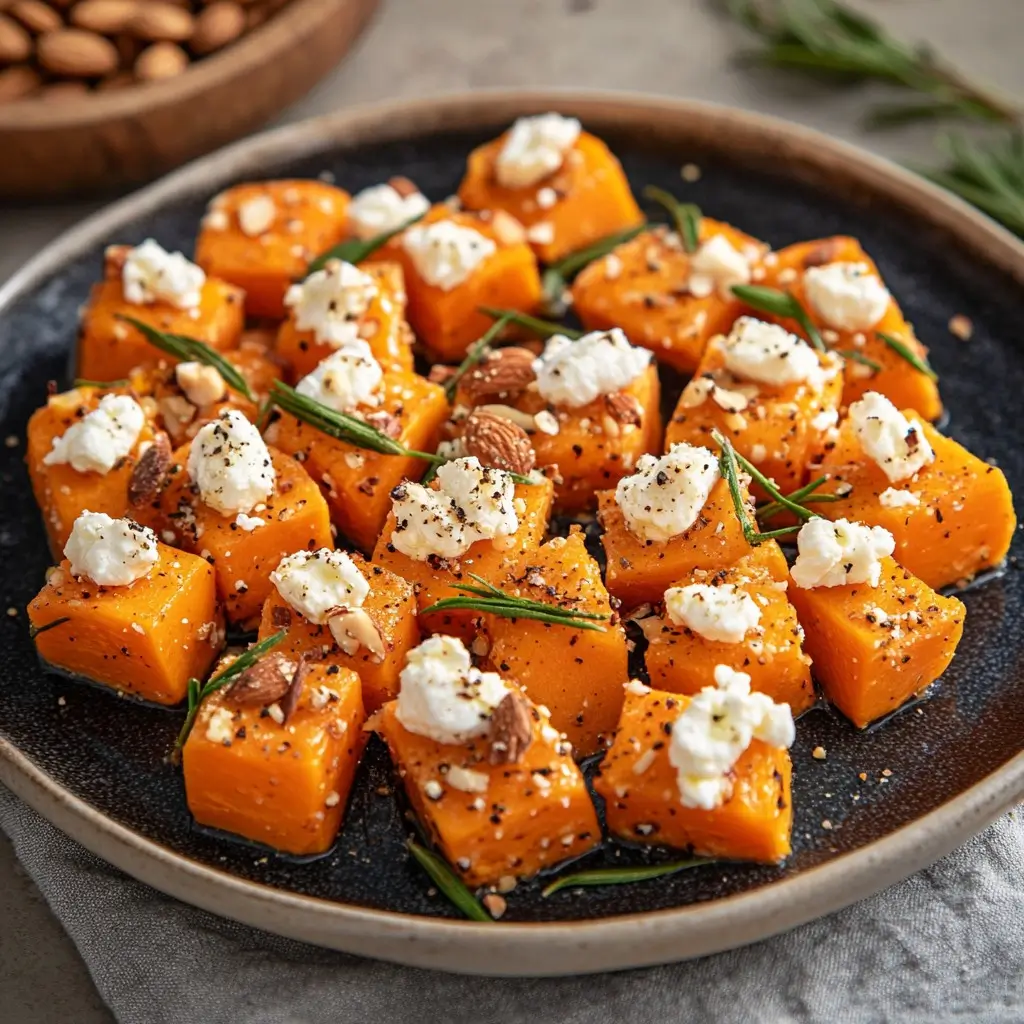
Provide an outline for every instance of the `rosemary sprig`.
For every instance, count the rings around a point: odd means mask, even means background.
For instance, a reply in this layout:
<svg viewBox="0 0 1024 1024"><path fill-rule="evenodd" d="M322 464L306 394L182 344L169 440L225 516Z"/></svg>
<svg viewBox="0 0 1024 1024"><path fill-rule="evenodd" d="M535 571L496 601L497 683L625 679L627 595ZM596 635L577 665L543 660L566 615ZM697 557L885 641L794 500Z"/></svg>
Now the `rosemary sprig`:
<svg viewBox="0 0 1024 1024"><path fill-rule="evenodd" d="M331 260L335 259L352 264L357 264L366 259L390 240L421 219L425 213L409 219L395 228L364 240L350 239L337 244L326 250L311 261L307 268L306 277L320 270Z"/></svg>
<svg viewBox="0 0 1024 1024"><path fill-rule="evenodd" d="M71 621L69 616L63 616L46 623L38 626L34 625L29 625L29 637L32 641L39 635L50 630Z"/></svg>
<svg viewBox="0 0 1024 1024"><path fill-rule="evenodd" d="M633 867L594 869L563 876L555 880L543 889L541 894L545 899L562 889L580 887L592 887L634 883L671 875L686 870L714 863L711 859L694 858L657 865Z"/></svg>
<svg viewBox="0 0 1024 1024"><path fill-rule="evenodd" d="M490 916L473 894L444 860L410 838L406 843L408 850L442 893L469 919L480 922L494 923L494 919Z"/></svg>
<svg viewBox="0 0 1024 1024"><path fill-rule="evenodd" d="M466 610L477 611L512 619L528 619L575 629L604 632L604 627L595 623L608 620L606 615L569 609L510 594L494 586L477 574L468 573L480 586L458 583L453 585L463 596L443 599L422 610L421 614L453 610Z"/></svg>
<svg viewBox="0 0 1024 1024"><path fill-rule="evenodd" d="M540 338L546 339L556 335L562 335L575 341L583 336L584 332L558 323L552 320L547 320L509 309L481 306L479 311L491 317L499 318L528 330Z"/></svg>
<svg viewBox="0 0 1024 1024"><path fill-rule="evenodd" d="M498 317L488 330L468 348L465 356L444 384L445 393L449 403L453 402L460 382L467 372L484 359L491 349L492 344L509 322L510 318L505 311L496 311L492 314L490 310L482 308L481 311Z"/></svg>
<svg viewBox="0 0 1024 1024"><path fill-rule="evenodd" d="M836 353L845 359L871 368L874 372L879 372L882 368L881 364L873 360L856 350L836 350Z"/></svg>
<svg viewBox="0 0 1024 1024"><path fill-rule="evenodd" d="M73 388L87 387L91 387L103 389L110 389L123 386L129 383L127 378L104 381L81 378L75 378L73 381Z"/></svg>
<svg viewBox="0 0 1024 1024"><path fill-rule="evenodd" d="M148 342L162 351L183 362L196 361L215 368L227 384L250 401L255 400L244 377L231 363L205 343L187 336L163 332L133 317L115 313L116 319L129 323L143 334Z"/></svg>
<svg viewBox="0 0 1024 1024"><path fill-rule="evenodd" d="M827 503L837 501L839 496L832 494L815 494L814 492L828 480L828 476L822 476L785 496L791 502L804 505L815 503ZM784 511L784 506L776 502L770 502L756 509L755 514L757 520L767 520Z"/></svg>
<svg viewBox="0 0 1024 1024"><path fill-rule="evenodd" d="M287 630L280 630L257 643L241 654L220 673L201 684L199 680L192 678L188 681L186 718L175 742L172 757L179 754L187 739L203 702L212 694L220 689L254 664L265 654L287 636Z"/></svg>
<svg viewBox="0 0 1024 1024"><path fill-rule="evenodd" d="M795 320L803 330L811 344L819 351L824 352L827 348L818 329L803 306L790 292L759 285L734 285L731 290L735 296L757 311Z"/></svg>
<svg viewBox="0 0 1024 1024"><path fill-rule="evenodd" d="M702 213L699 207L694 204L681 202L669 192L655 186L646 186L643 191L644 196L658 203L670 214L685 251L690 254L696 253L699 244L699 231Z"/></svg>
<svg viewBox="0 0 1024 1024"><path fill-rule="evenodd" d="M938 376L927 360L915 354L906 343L899 339L880 331L876 331L876 336L884 343L917 370L933 381L938 381Z"/></svg>

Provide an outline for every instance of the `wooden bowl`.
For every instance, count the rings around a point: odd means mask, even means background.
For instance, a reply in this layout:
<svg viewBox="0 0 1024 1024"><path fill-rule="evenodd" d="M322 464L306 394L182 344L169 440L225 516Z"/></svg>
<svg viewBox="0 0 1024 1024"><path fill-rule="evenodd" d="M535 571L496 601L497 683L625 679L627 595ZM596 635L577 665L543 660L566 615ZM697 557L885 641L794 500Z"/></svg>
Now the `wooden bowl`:
<svg viewBox="0 0 1024 1024"><path fill-rule="evenodd" d="M37 199L81 195L142 183L255 129L302 96L340 60L369 21L378 0L294 0L269 21L215 55L199 61L176 78L110 92L100 92L51 104L30 100L0 105L0 168L0 197Z"/></svg>

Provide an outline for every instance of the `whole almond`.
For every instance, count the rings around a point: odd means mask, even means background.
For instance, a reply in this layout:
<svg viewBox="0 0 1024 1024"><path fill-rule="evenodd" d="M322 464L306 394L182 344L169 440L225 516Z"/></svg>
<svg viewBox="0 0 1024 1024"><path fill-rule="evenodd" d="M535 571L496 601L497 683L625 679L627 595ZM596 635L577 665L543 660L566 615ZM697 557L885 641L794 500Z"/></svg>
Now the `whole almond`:
<svg viewBox="0 0 1024 1024"><path fill-rule="evenodd" d="M535 461L535 453L529 437L524 429L512 421L478 409L471 413L466 422L463 439L467 453L478 458L482 465L522 475L528 474L533 468Z"/></svg>
<svg viewBox="0 0 1024 1024"><path fill-rule="evenodd" d="M82 0L71 9L70 20L74 26L106 35L114 35L124 31L129 27L139 5L135 0Z"/></svg>
<svg viewBox="0 0 1024 1024"><path fill-rule="evenodd" d="M237 676L225 693L225 698L234 705L251 706L265 706L278 701L287 695L291 686L294 669L282 655L275 652L256 662Z"/></svg>
<svg viewBox="0 0 1024 1024"><path fill-rule="evenodd" d="M215 51L229 44L244 32L246 19L245 12L241 6L231 0L218 0L205 8L196 19L195 30L190 41L190 48L194 54L201 56Z"/></svg>
<svg viewBox="0 0 1024 1024"><path fill-rule="evenodd" d="M190 12L173 4L157 0L148 0L137 5L129 29L131 33L139 38L156 42L181 42L189 40L194 31L195 21Z"/></svg>
<svg viewBox="0 0 1024 1024"><path fill-rule="evenodd" d="M39 0L19 0L9 8L11 15L30 31L37 34L56 30L62 26L63 22L61 17L54 8Z"/></svg>
<svg viewBox="0 0 1024 1024"><path fill-rule="evenodd" d="M80 29L61 29L39 37L37 45L39 62L45 70L58 75L87 78L103 76L116 70L119 62L117 52L113 44L100 35Z"/></svg>
<svg viewBox="0 0 1024 1024"><path fill-rule="evenodd" d="M489 763L493 765L518 763L523 757L532 740L533 732L533 720L529 706L521 695L509 691L495 709L491 717L489 737Z"/></svg>
<svg viewBox="0 0 1024 1024"><path fill-rule="evenodd" d="M141 81L155 81L176 76L187 68L189 62L187 54L182 48L172 42L158 42L146 48L136 60L134 68L136 78Z"/></svg>
<svg viewBox="0 0 1024 1024"><path fill-rule="evenodd" d="M41 83L41 77L35 69L28 65L14 65L0 72L0 103L17 100L31 95L36 92Z"/></svg>
<svg viewBox="0 0 1024 1024"><path fill-rule="evenodd" d="M521 392L536 378L533 368L534 354L526 348L511 346L491 352L481 364L466 374L460 384L469 398L474 401L487 397Z"/></svg>
<svg viewBox="0 0 1024 1024"><path fill-rule="evenodd" d="M0 63L12 64L27 60L31 56L33 47L31 37L22 25L6 14L0 12Z"/></svg>

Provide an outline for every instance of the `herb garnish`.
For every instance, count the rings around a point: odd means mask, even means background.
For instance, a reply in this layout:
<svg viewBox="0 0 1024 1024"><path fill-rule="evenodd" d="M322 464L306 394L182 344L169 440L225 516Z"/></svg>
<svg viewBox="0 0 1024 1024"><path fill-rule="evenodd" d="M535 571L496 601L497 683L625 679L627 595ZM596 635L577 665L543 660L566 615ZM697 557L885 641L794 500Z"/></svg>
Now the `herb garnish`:
<svg viewBox="0 0 1024 1024"><path fill-rule="evenodd" d="M836 350L836 354L840 355L845 359L871 368L874 372L879 372L882 368L881 364L865 356L860 352L856 350Z"/></svg>
<svg viewBox="0 0 1024 1024"><path fill-rule="evenodd" d="M839 495L831 494L814 494L816 490L829 480L829 476L822 476L785 496L788 501L805 506L814 503L827 503L837 501ZM774 501L756 508L755 515L758 520L767 520L785 510L784 506Z"/></svg>
<svg viewBox="0 0 1024 1024"><path fill-rule="evenodd" d="M357 264L366 259L390 240L421 219L425 213L405 221L397 227L364 240L350 239L337 244L322 253L309 263L305 277L322 269L330 261L335 259L352 264Z"/></svg>
<svg viewBox="0 0 1024 1024"><path fill-rule="evenodd" d="M29 638L33 640L42 633L66 623L70 621L70 617L64 616L53 620L47 623L38 626L29 624Z"/></svg>
<svg viewBox="0 0 1024 1024"><path fill-rule="evenodd" d="M104 381L81 378L75 378L73 381L73 388L87 387L91 387L103 389L108 389L125 386L130 381L126 378Z"/></svg>
<svg viewBox="0 0 1024 1024"><path fill-rule="evenodd" d="M231 363L205 343L187 336L163 332L133 317L115 313L116 319L129 323L143 334L150 344L183 362L196 361L212 367L217 370L227 385L251 401L255 400L244 377Z"/></svg>
<svg viewBox="0 0 1024 1024"><path fill-rule="evenodd" d="M672 216L676 231L681 239L685 252L692 254L697 251L699 244L699 230L702 214L700 208L694 204L681 202L667 191L655 186L646 186L643 191L644 196L660 204Z"/></svg>
<svg viewBox="0 0 1024 1024"><path fill-rule="evenodd" d="M460 382L467 372L484 359L490 351L494 341L510 321L510 317L506 311L494 311L481 307L481 311L490 316L497 316L496 320L484 334L470 345L463 359L454 370L452 374L444 383L444 391L450 404L454 399Z"/></svg>
<svg viewBox="0 0 1024 1024"><path fill-rule="evenodd" d="M583 336L584 332L558 323L552 320L546 320L513 310L482 306L479 311L491 317L499 318L528 330L539 337L545 339L558 335L562 335L575 341Z"/></svg>
<svg viewBox="0 0 1024 1024"><path fill-rule="evenodd" d="M481 905L474 895L444 860L410 838L406 843L408 850L437 886L440 891L469 919L480 922L494 923L493 919Z"/></svg>
<svg viewBox="0 0 1024 1024"><path fill-rule="evenodd" d="M546 898L563 889L577 887L591 887L635 883L666 876L690 869L714 863L712 859L695 858L656 865L632 867L595 869L563 876L555 880L543 889L541 895Z"/></svg>
<svg viewBox="0 0 1024 1024"><path fill-rule="evenodd" d="M818 329L803 306L790 292L759 285L734 285L731 289L734 295L757 311L795 320L803 330L811 344L819 351L823 352L827 349Z"/></svg>
<svg viewBox="0 0 1024 1024"><path fill-rule="evenodd" d="M876 331L876 336L884 343L917 370L933 381L937 381L938 377L932 367L928 364L927 360L914 353L906 343L884 332Z"/></svg>

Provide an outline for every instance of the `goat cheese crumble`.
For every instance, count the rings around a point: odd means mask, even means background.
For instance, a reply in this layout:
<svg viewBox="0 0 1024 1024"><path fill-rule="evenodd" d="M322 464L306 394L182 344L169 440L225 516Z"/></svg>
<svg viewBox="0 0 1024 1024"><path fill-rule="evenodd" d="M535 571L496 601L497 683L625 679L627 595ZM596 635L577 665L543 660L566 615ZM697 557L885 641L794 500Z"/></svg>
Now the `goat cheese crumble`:
<svg viewBox="0 0 1024 1024"><path fill-rule="evenodd" d="M449 220L443 220L425 224L412 225L402 236L402 244L409 255L419 276L429 285L448 292L466 281L480 264L495 253L497 248L494 241L477 231Z"/></svg>
<svg viewBox="0 0 1024 1024"><path fill-rule="evenodd" d="M225 410L219 417L200 428L192 442L188 456L187 471L203 502L221 514L235 516L241 512L250 513L256 505L267 500L273 492L276 476L269 451L258 430L244 415L236 410Z"/></svg>
<svg viewBox="0 0 1024 1024"><path fill-rule="evenodd" d="M369 592L369 584L349 555L342 551L321 548L315 551L301 551L283 558L269 577L281 596L288 605L310 623L321 625L328 621L333 610L361 608Z"/></svg>
<svg viewBox="0 0 1024 1024"><path fill-rule="evenodd" d="M162 301L178 308L186 310L198 308L206 277L204 271L179 252L169 253L152 238L129 250L122 269L122 289L124 300L133 305L147 305Z"/></svg>
<svg viewBox="0 0 1024 1024"><path fill-rule="evenodd" d="M149 575L159 558L156 536L152 531L127 518L115 519L105 514L85 510L76 519L63 553L69 561L71 574L77 578L85 578L100 586L126 586Z"/></svg>
<svg viewBox="0 0 1024 1024"><path fill-rule="evenodd" d="M934 461L935 455L917 419L908 420L889 399L876 392L869 392L849 407L848 416L865 455L878 465L893 484L914 476L922 468Z"/></svg>
<svg viewBox="0 0 1024 1024"><path fill-rule="evenodd" d="M743 316L735 322L728 337L720 343L726 368L738 378L775 386L815 381L823 375L817 355L809 344L780 326L763 322L751 317Z"/></svg>
<svg viewBox="0 0 1024 1024"><path fill-rule="evenodd" d="M574 341L562 335L555 335L548 340L542 354L533 363L538 391L545 400L557 406L578 408L588 404L602 395L619 392L645 372L652 358L650 351L632 346L620 328L591 332Z"/></svg>
<svg viewBox="0 0 1024 1024"><path fill-rule="evenodd" d="M564 117L556 112L516 119L508 133L495 161L495 177L500 186L515 189L530 187L556 171L562 166L567 152L575 146L581 131L581 124L577 119Z"/></svg>
<svg viewBox="0 0 1024 1024"><path fill-rule="evenodd" d="M920 505L920 498L911 491L903 489L896 489L891 487L884 490L879 496L879 502L882 507L893 509L916 507Z"/></svg>
<svg viewBox="0 0 1024 1024"><path fill-rule="evenodd" d="M291 309L296 328L301 331L312 331L316 342L337 348L355 341L359 338L360 321L379 292L377 282L370 276L351 264L340 260L330 260L323 268L310 275L303 281L290 286L285 296L285 305Z"/></svg>
<svg viewBox="0 0 1024 1024"><path fill-rule="evenodd" d="M723 234L713 236L700 244L689 263L690 273L687 285L690 294L697 298L706 298L716 291L724 298L732 300L731 286L749 283L751 279L751 265L746 255L735 248Z"/></svg>
<svg viewBox="0 0 1024 1024"><path fill-rule="evenodd" d="M703 584L692 584L682 587L674 587L665 591L664 599L667 616L674 624L686 627L710 640L731 643L740 643L749 631L756 629L760 622L760 610L750 594L733 584L714 586Z"/></svg>
<svg viewBox="0 0 1024 1024"><path fill-rule="evenodd" d="M401 671L396 717L406 730L444 744L463 744L476 737L486 734L490 727L490 719L497 707L510 691L499 675L492 672L482 672L472 666L469 652L458 638L436 634L408 653L405 667Z"/></svg>
<svg viewBox="0 0 1024 1024"><path fill-rule="evenodd" d="M867 583L872 587L878 586L881 573L881 559L892 555L895 549L893 535L883 528L840 519L833 522L816 517L803 524L797 536L798 556L790 571L793 581L803 589Z"/></svg>
<svg viewBox="0 0 1024 1024"><path fill-rule="evenodd" d="M370 403L383 379L383 371L367 342L359 339L346 344L321 361L313 371L298 382L296 389L299 393L319 402L338 412L350 412L359 406Z"/></svg>
<svg viewBox="0 0 1024 1024"><path fill-rule="evenodd" d="M754 739L779 749L788 749L795 740L795 728L789 704L776 704L767 694L750 692L750 676L719 664L714 671L715 686L705 687L691 699L673 724L669 748L669 761L676 769L680 803L685 807L708 810L721 806L733 793L731 770Z"/></svg>
<svg viewBox="0 0 1024 1024"><path fill-rule="evenodd" d="M44 465L68 464L79 473L94 472L105 475L120 461L133 451L145 422L145 414L140 405L131 397L118 395L105 395L95 409L68 428L62 436L53 439L51 450L43 458Z"/></svg>
<svg viewBox="0 0 1024 1024"><path fill-rule="evenodd" d="M708 449L683 443L673 445L668 453L660 457L645 454L638 459L635 473L620 480L616 490L616 500L629 530L643 541L665 542L689 529L697 519L720 475L718 459Z"/></svg>
<svg viewBox="0 0 1024 1024"><path fill-rule="evenodd" d="M384 183L363 189L352 199L347 212L348 222L353 234L359 239L366 240L380 234L395 230L414 218L422 216L429 208L430 202L419 190L403 195L390 184Z"/></svg>
<svg viewBox="0 0 1024 1024"><path fill-rule="evenodd" d="M502 470L483 467L476 456L454 459L437 469L438 489L411 482L402 483L392 493L396 525L390 539L395 549L420 562L432 557L456 558L465 553L478 540L512 536L520 526L514 505L515 486L512 477Z"/></svg>
<svg viewBox="0 0 1024 1024"><path fill-rule="evenodd" d="M808 268L804 273L804 287L809 303L828 325L836 330L855 331L866 331L872 328L881 320L889 305L890 294L876 274L864 262L834 262L826 265Z"/></svg>

